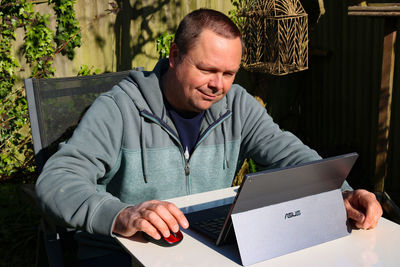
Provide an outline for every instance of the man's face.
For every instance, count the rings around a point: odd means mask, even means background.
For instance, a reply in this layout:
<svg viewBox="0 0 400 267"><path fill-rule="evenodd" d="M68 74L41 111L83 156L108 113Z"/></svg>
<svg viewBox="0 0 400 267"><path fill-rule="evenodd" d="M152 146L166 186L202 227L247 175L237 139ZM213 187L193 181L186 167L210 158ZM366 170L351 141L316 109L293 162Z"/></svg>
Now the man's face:
<svg viewBox="0 0 400 267"><path fill-rule="evenodd" d="M169 92L166 92L168 101L178 110L186 112L200 112L208 109L215 103L221 100L228 92L233 82L240 65L242 49L240 38L228 39L216 34L209 30L205 29L200 35L197 41L184 57L179 54L179 49L174 43L171 47L170 60L170 70L175 74L174 80L175 84L169 84Z"/></svg>

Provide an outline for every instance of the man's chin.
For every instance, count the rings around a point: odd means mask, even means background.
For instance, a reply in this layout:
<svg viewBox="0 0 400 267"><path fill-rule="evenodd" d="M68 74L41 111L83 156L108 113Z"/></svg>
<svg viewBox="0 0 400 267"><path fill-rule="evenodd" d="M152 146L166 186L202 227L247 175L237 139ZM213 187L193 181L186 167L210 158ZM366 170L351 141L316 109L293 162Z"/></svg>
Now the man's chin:
<svg viewBox="0 0 400 267"><path fill-rule="evenodd" d="M220 99L215 99L212 101L201 99L203 100L192 103L191 107L193 112L195 112L199 113L209 109L216 103L220 101L223 98L218 98Z"/></svg>
<svg viewBox="0 0 400 267"><path fill-rule="evenodd" d="M214 102L209 101L205 101L205 103L201 103L201 104L196 106L195 108L197 109L197 112L202 112L211 108L212 105L216 103L217 102L212 101Z"/></svg>

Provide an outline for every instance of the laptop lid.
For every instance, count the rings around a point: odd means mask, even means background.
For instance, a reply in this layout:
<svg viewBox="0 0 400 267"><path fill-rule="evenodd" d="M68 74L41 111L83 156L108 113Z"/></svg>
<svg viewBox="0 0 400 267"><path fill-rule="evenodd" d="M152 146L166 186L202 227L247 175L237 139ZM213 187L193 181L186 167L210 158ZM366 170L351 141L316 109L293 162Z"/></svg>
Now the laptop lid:
<svg viewBox="0 0 400 267"><path fill-rule="evenodd" d="M242 183L231 209L230 214L239 250L243 265L248 265L331 240L348 235L351 231L347 224L347 217L340 188L358 157L358 153L352 153L279 169L269 170L247 175Z"/></svg>
<svg viewBox="0 0 400 267"><path fill-rule="evenodd" d="M358 157L358 153L350 153L342 155L328 158L288 167L263 171L246 175L238 192L235 205L232 212L237 213L245 211L296 199L340 188L347 177Z"/></svg>

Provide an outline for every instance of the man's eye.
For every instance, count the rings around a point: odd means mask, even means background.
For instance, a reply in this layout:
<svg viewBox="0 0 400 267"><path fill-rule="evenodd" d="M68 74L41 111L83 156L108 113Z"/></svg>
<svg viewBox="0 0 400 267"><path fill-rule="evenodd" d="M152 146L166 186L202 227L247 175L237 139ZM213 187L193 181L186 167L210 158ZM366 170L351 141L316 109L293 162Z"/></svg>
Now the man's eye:
<svg viewBox="0 0 400 267"><path fill-rule="evenodd" d="M197 67L198 71L202 72L203 73L209 73L209 71L210 70L206 69L200 67Z"/></svg>
<svg viewBox="0 0 400 267"><path fill-rule="evenodd" d="M200 71L206 74L211 73L211 71L209 70L204 69L200 69Z"/></svg>

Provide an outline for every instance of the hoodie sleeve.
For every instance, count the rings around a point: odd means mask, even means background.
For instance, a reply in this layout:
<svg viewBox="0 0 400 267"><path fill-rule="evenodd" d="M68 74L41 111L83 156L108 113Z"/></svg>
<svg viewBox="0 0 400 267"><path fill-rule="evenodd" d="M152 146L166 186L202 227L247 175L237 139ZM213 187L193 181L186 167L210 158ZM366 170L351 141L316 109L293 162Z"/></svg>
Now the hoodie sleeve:
<svg viewBox="0 0 400 267"><path fill-rule="evenodd" d="M263 168L273 168L289 166L321 159L317 152L306 145L298 138L288 131L281 130L277 124L273 122L266 109L260 105L256 99L243 90L242 95L242 100L238 101L241 105L240 110L242 110L241 117L242 125L242 149L246 157L250 157L259 165ZM341 191L352 189L345 180Z"/></svg>
<svg viewBox="0 0 400 267"><path fill-rule="evenodd" d="M127 206L117 198L108 193L96 190L97 180L103 177L112 170L118 159L123 133L122 115L111 95L101 95L92 105L84 116L70 139L59 146L59 150L47 161L36 183L36 192L40 205L46 214L58 222L73 228L82 229L90 233L110 235L113 223L119 212Z"/></svg>

